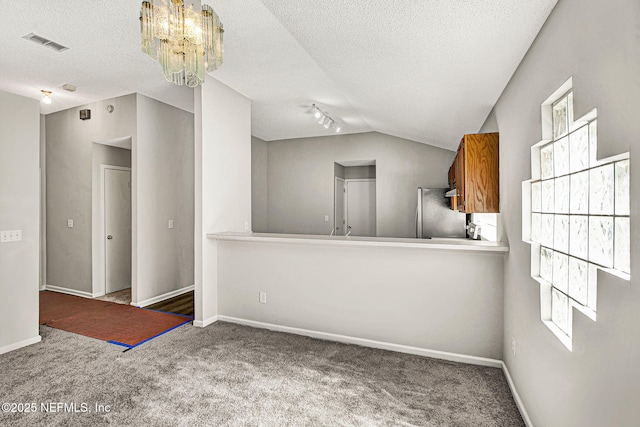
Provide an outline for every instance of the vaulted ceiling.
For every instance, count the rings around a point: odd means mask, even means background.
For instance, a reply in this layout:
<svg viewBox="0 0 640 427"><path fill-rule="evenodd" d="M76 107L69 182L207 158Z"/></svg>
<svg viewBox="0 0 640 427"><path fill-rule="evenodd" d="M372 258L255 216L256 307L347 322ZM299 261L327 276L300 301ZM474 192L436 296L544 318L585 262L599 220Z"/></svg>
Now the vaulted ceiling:
<svg viewBox="0 0 640 427"><path fill-rule="evenodd" d="M343 133L377 131L453 150L463 133L477 132L558 0L519 1L507 0L347 0L204 0L218 12L225 26L225 64L211 75L252 100L252 134L267 141L333 134L313 121L310 108L313 102L343 124ZM193 90L165 82L158 65L139 50L139 1L126 0L55 0L2 1L3 14L11 18L0 29L0 89L38 99L41 89L54 91L52 105L41 105L44 114L135 91L183 109L193 111ZM71 48L59 53L21 38L32 32ZM62 91L65 82L79 86L75 93Z"/></svg>

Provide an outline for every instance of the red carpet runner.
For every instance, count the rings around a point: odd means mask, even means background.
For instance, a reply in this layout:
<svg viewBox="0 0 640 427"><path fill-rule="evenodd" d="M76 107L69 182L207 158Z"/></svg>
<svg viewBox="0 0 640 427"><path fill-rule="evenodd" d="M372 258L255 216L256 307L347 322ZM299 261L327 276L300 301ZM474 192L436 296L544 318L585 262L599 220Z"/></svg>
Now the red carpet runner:
<svg viewBox="0 0 640 427"><path fill-rule="evenodd" d="M133 306L101 301L43 290L40 294L40 324L102 340L125 347L132 348L163 334L179 326L192 321L192 317L137 308Z"/></svg>

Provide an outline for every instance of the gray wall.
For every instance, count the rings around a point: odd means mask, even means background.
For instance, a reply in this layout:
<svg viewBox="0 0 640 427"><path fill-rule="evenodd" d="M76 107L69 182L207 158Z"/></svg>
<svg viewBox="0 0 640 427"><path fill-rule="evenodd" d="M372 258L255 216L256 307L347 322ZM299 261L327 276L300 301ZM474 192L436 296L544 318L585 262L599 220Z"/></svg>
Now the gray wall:
<svg viewBox="0 0 640 427"><path fill-rule="evenodd" d="M46 116L47 228L47 284L91 294L92 287L92 238L100 231L91 216L100 202L97 196L100 164L132 166L132 196L134 223L133 281L136 285L132 296L133 302L140 302L193 284L193 214L194 210L193 169L193 114L178 109L140 95L133 94L51 114ZM101 145L92 142L132 136L133 151ZM91 108L92 119L84 121L79 120L79 109ZM67 228L67 219L74 219L74 229ZM114 113L108 113L105 107L110 104L115 106ZM174 229L168 229L168 219L174 219Z"/></svg>
<svg viewBox="0 0 640 427"><path fill-rule="evenodd" d="M46 170L47 218L46 222L47 264L47 284L82 292L92 293L92 193L94 168L93 141L107 140L131 135L135 140L136 130L136 98L132 94L46 115ZM83 121L79 119L79 109L90 108L93 118ZM108 113L105 107L110 104L115 106L114 113ZM74 219L74 228L67 228L67 219Z"/></svg>
<svg viewBox="0 0 640 427"><path fill-rule="evenodd" d="M207 238L206 234L230 231L249 231L251 224L251 118L251 101L247 98L210 76L206 76L206 82L194 91L195 103L194 119L196 124L195 153L196 164L195 171L196 206L195 245L195 313L194 326L203 327L216 321L218 312L218 253L216 240Z"/></svg>
<svg viewBox="0 0 640 427"><path fill-rule="evenodd" d="M640 394L640 282L637 275L640 270L639 224L640 148L638 141L640 133L640 3L636 0L560 0L541 32L502 95L482 131L500 131L502 239L510 242L510 253L505 259L505 320L504 341L510 344L512 335L517 341L516 357L511 354L510 345L505 346L503 357L534 426L590 427L640 425L638 402ZM630 150L631 162L631 213L631 283L600 271L597 292L597 322L593 321L573 310L573 351L568 351L540 321L540 287L530 276L530 246L521 241L521 182L530 178L530 147L541 139L541 103L572 75L577 118L594 108L598 109L598 153L600 158Z"/></svg>
<svg viewBox="0 0 640 427"><path fill-rule="evenodd" d="M43 289L46 285L46 120L44 115L40 115L40 144L39 148L40 186L40 273L39 278L40 288Z"/></svg>
<svg viewBox="0 0 640 427"><path fill-rule="evenodd" d="M267 167L268 143L252 135L251 140L251 174L252 178L251 183L252 195L251 199L252 217L252 232L267 232L267 201L268 195L267 178Z"/></svg>
<svg viewBox="0 0 640 427"><path fill-rule="evenodd" d="M38 341L38 309L40 216L39 167L40 119L38 101L0 91L0 173L0 230L22 230L22 241L14 242L0 243L0 353L31 343Z"/></svg>
<svg viewBox="0 0 640 427"><path fill-rule="evenodd" d="M336 246L320 244L218 241L218 280L219 314L236 318L415 347L481 357L500 359L502 354L503 296L503 255L403 248ZM461 265L473 273L460 280L452 280L452 272L458 271ZM258 302L259 292L267 292L267 305Z"/></svg>
<svg viewBox="0 0 640 427"><path fill-rule="evenodd" d="M415 191L417 187L446 187L448 169L455 156L454 152L407 140L383 134L373 132L368 133L274 141L268 142L268 231L275 233L306 234L329 234L333 227L335 162L357 160L376 160L376 174L377 226L378 236L395 237L415 237ZM324 222L324 215L329 215L330 221Z"/></svg>
<svg viewBox="0 0 640 427"><path fill-rule="evenodd" d="M344 168L344 179L376 179L376 167L372 165L373 166L353 166Z"/></svg>
<svg viewBox="0 0 640 427"><path fill-rule="evenodd" d="M138 94L137 99L137 137L134 143L134 204L133 208L136 233L134 247L134 263L137 269L134 273L136 295L132 295L133 302L139 303L154 297L189 286L194 285L194 115L190 113ZM174 229L167 228L170 219L174 220Z"/></svg>

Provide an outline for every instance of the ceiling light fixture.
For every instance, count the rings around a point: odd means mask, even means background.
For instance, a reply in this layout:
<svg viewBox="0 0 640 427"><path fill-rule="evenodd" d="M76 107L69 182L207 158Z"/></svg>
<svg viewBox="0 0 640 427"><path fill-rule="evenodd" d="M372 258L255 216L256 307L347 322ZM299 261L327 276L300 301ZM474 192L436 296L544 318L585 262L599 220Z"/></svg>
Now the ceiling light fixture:
<svg viewBox="0 0 640 427"><path fill-rule="evenodd" d="M313 104L314 116L317 120L318 119L321 117L322 117L322 113L318 107Z"/></svg>
<svg viewBox="0 0 640 427"><path fill-rule="evenodd" d="M335 120L329 116L329 115L314 104L312 104L312 111L315 119L319 119L317 124L323 125L327 129L335 129L336 133L339 133L342 129L341 125L337 124Z"/></svg>
<svg viewBox="0 0 640 427"><path fill-rule="evenodd" d="M43 104L47 104L48 105L52 103L52 93L51 91L41 90L42 97L41 100Z"/></svg>
<svg viewBox="0 0 640 427"><path fill-rule="evenodd" d="M223 40L224 29L216 12L210 6L202 4L201 11L194 7L193 0L151 0L142 2L140 19L141 23L141 46L143 51L160 64L166 80L180 86L184 84L190 87L195 87L204 82L206 72L214 71L222 65L224 53Z"/></svg>

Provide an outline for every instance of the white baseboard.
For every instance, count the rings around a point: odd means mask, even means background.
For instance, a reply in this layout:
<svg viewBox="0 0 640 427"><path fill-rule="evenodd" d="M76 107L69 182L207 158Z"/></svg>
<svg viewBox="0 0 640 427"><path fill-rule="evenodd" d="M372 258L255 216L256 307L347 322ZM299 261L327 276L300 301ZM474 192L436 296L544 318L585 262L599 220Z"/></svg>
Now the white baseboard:
<svg viewBox="0 0 640 427"><path fill-rule="evenodd" d="M501 361L502 365L502 369L506 378L512 394L515 402L527 427L533 427L533 425L526 409L523 402L520 397L517 391L514 383L511 377L507 367L505 363Z"/></svg>
<svg viewBox="0 0 640 427"><path fill-rule="evenodd" d="M41 337L42 336L39 335L35 336L35 337L15 343L0 348L0 354L2 354L19 349L20 348L40 342L41 342Z"/></svg>
<svg viewBox="0 0 640 427"><path fill-rule="evenodd" d="M144 307L166 300L183 294L194 290L196 286L192 285L177 290L171 291L167 293L138 302L131 302L131 305L138 307Z"/></svg>
<svg viewBox="0 0 640 427"><path fill-rule="evenodd" d="M44 289L45 290L57 292L77 296L88 298L94 298L100 295L97 293L94 294L90 292L81 291L73 289L66 288L55 286L50 285L46 285Z"/></svg>
<svg viewBox="0 0 640 427"><path fill-rule="evenodd" d="M202 321L194 320L192 324L196 327L205 327L218 321L220 317L216 315L206 319Z"/></svg>
<svg viewBox="0 0 640 427"><path fill-rule="evenodd" d="M502 368L502 361L494 359L480 357L460 354L427 349L360 338L348 336L291 327L272 324L237 318L222 315L218 315L217 320L259 328L307 336L314 338L381 349L439 359L476 365L486 366L498 368Z"/></svg>

